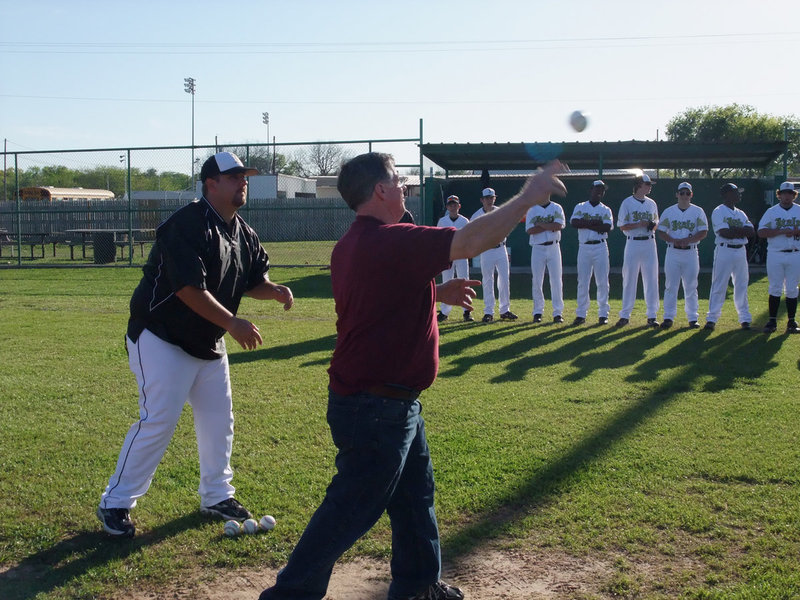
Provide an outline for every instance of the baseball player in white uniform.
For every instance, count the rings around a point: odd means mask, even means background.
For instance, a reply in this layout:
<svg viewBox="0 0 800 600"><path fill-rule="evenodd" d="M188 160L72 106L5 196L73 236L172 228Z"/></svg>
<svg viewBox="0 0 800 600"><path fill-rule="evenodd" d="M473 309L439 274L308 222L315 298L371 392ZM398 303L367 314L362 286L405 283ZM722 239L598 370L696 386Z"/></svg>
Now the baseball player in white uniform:
<svg viewBox="0 0 800 600"><path fill-rule="evenodd" d="M463 228L469 221L465 216L458 214L461 206L459 197L455 195L449 195L446 201L446 214L441 217L437 223L437 227L453 227L458 230ZM450 268L441 273L443 284L455 277L469 279L469 259L459 259L452 262ZM451 312L452 306L442 302L440 305L440 309L437 319L440 322L445 321ZM470 310L465 309L463 313L463 320L469 322L474 321Z"/></svg>
<svg viewBox="0 0 800 600"><path fill-rule="evenodd" d="M579 245L577 261L577 304L576 317L572 325L581 325L585 322L590 303L589 291L591 279L594 274L597 296L599 324L606 326L610 310L609 299L609 254L607 242L608 233L613 227L613 217L611 209L601 202L607 190L606 184L601 180L595 180L592 186L589 200L578 204L573 211L570 222L573 227L577 228Z"/></svg>
<svg viewBox="0 0 800 600"><path fill-rule="evenodd" d="M499 245L480 254L480 261L482 276L482 288L484 300L484 315L482 319L484 323L492 322L495 303L495 294L494 275L497 274L497 287L499 299L500 318L506 320L515 320L519 317L510 311L510 268L506 245L506 238ZM496 195L494 188L484 188L481 197L482 207L472 215L471 221L495 210Z"/></svg>
<svg viewBox="0 0 800 600"><path fill-rule="evenodd" d="M130 427L118 458L116 469L102 495L97 513L105 531L114 536L133 536L136 530L128 514L150 485L158 465L172 437L185 403L192 405L200 466L199 493L202 513L242 521L252 516L233 496L231 457L234 422L228 360L224 338L226 331L245 349L254 349L263 342L257 325L235 316L242 296L279 301L287 311L294 304L291 289L268 281L269 260L255 232L237 213L247 200L247 175L257 174L258 170L244 166L238 157L228 152L219 152L202 165L203 198L179 209L157 227L155 244L143 269L143 276L132 297L126 340L129 363L139 386L139 420Z"/></svg>
<svg viewBox="0 0 800 600"><path fill-rule="evenodd" d="M677 312L678 287L682 284L684 293L685 311L691 329L698 329L698 293L699 259L697 244L708 235L708 223L704 211L698 206L691 203L693 192L691 184L683 181L678 187L676 195L678 202L665 210L662 214L657 230L657 235L667 243L664 269L665 273L665 285L663 303L664 311L661 329L669 329L673 325Z"/></svg>
<svg viewBox="0 0 800 600"><path fill-rule="evenodd" d="M800 333L800 329L795 319L800 278L800 207L794 202L798 194L792 182L783 182L777 193L779 202L768 209L761 218L757 233L759 237L767 239L768 247L766 267L769 284L769 297L768 301L769 319L764 329L767 334L777 330L777 316L781 297L785 292L787 315L787 333Z"/></svg>
<svg viewBox="0 0 800 600"><path fill-rule="evenodd" d="M744 212L734 205L740 201L740 190L734 183L725 183L720 190L723 203L715 208L711 216L711 225L715 234L715 246L711 286L709 296L709 305L705 329L714 330L717 321L720 317L729 282L732 278L734 291L733 298L741 328L749 330L752 319L749 307L747 290L749 282L749 273L746 248L747 239L755 235L754 227Z"/></svg>
<svg viewBox="0 0 800 600"><path fill-rule="evenodd" d="M617 226L626 237L622 273L623 281L622 306L616 327L628 325L635 302L639 276L641 272L646 307L647 325L651 327L659 327L656 317L659 309L658 270L658 260L654 230L658 224L658 211L656 203L646 195L652 188L652 182L648 174L643 174L634 180L633 194L623 201L620 208Z"/></svg>
<svg viewBox="0 0 800 600"><path fill-rule="evenodd" d="M533 323L541 322L544 309L545 300L543 292L544 270L548 271L552 303L553 319L554 323L563 323L563 307L562 260L560 248L561 231L565 224L565 216L562 206L550 200L547 204L534 206L527 211L525 228L529 236L529 243L531 247L531 259L533 314Z"/></svg>

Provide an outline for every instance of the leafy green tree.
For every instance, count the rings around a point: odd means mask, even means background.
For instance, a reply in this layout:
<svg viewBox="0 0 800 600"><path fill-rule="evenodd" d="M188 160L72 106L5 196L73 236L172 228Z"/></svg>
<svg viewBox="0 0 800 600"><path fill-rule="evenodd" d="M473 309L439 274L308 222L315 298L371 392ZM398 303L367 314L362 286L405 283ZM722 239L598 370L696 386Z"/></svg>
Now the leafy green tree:
<svg viewBox="0 0 800 600"><path fill-rule="evenodd" d="M669 140L679 142L771 142L784 140L785 128L794 129L800 128L800 120L794 116L776 116L757 112L753 106L734 104L724 106L704 106L697 108L690 108L671 119L668 123L665 131ZM788 165L790 173L800 173L800 131L789 133ZM753 170L731 169L704 170L704 175L719 178L741 175L753 176ZM767 166L766 173L775 174L781 173L783 169L783 155Z"/></svg>

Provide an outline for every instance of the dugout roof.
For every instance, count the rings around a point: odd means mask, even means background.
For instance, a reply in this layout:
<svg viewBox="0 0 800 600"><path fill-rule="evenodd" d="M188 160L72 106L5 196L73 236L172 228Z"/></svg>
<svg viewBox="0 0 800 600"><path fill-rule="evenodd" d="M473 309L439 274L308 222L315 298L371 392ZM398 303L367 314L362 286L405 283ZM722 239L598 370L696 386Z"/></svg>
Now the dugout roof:
<svg viewBox="0 0 800 600"><path fill-rule="evenodd" d="M771 162L782 155L787 147L787 141L726 143L690 143L663 141L632 141L606 142L483 143L456 143L422 144L421 149L424 156L446 170L533 170L556 157L567 163L571 169L678 169L742 168L763 169Z"/></svg>

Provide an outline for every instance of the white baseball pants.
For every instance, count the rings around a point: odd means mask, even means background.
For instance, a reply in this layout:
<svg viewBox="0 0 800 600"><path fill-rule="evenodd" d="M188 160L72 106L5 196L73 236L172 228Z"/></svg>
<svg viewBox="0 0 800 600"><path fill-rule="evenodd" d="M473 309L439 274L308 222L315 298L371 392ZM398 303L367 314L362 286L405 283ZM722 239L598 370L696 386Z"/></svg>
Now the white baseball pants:
<svg viewBox="0 0 800 600"><path fill-rule="evenodd" d="M533 315L544 313L545 300L543 290L543 285L545 270L548 271L553 313L553 317L562 315L564 306L562 276L562 260L559 242L548 245L537 244L531 247L532 298L533 302Z"/></svg>
<svg viewBox="0 0 800 600"><path fill-rule="evenodd" d="M667 248L665 259L665 285L663 303L664 310L663 317L674 321L677 314L678 289L682 284L684 297L685 311L688 321L697 321L699 311L698 292L699 256L696 248L684 249L678 249L671 247Z"/></svg>
<svg viewBox="0 0 800 600"><path fill-rule="evenodd" d="M145 329L136 343L127 338L130 367L138 383L140 418L130 428L124 441L116 467L101 498L100 508L133 508L138 498L145 494L149 487L158 465L171 439L184 405L187 401L192 405L200 466L200 482L198 491L201 499L201 506L211 506L233 496L235 489L231 484L233 473L230 463L233 435L232 400L227 356L214 360L204 360L193 357L177 346L167 343Z"/></svg>
<svg viewBox="0 0 800 600"><path fill-rule="evenodd" d="M768 249L766 267L769 284L769 295L773 296L780 297L785 293L787 298L798 298L798 282L800 282L800 252L789 252L769 251Z"/></svg>
<svg viewBox="0 0 800 600"><path fill-rule="evenodd" d="M596 287L598 310L598 317L608 317L610 311L609 296L609 255L607 243L598 244L580 244L577 259L577 305L576 316L586 318L590 304L590 285L593 273Z"/></svg>
<svg viewBox="0 0 800 600"><path fill-rule="evenodd" d="M495 302L494 274L497 273L497 287L499 296L500 314L510 311L510 283L509 278L510 270L508 257L505 245L487 250L480 255L480 261L482 276L482 289L484 301L484 314L493 314Z"/></svg>
<svg viewBox="0 0 800 600"><path fill-rule="evenodd" d="M469 279L469 263L468 259L458 259L453 262L450 268L443 271L441 275L443 283L449 281L455 277L460 278ZM440 303L440 309L443 315L449 315L453 306L444 303Z"/></svg>
<svg viewBox="0 0 800 600"><path fill-rule="evenodd" d="M751 323L752 319L749 309L747 289L749 282L749 273L746 250L744 246L740 248L731 248L721 245L717 245L714 252L714 259L712 273L712 281L709 296L709 309L706 317L708 321L715 322L720 318L722 306L725 301L729 279L733 281L734 292L733 299L740 323Z"/></svg>
<svg viewBox="0 0 800 600"><path fill-rule="evenodd" d="M622 308L619 314L620 318L630 319L631 314L635 303L638 285L638 278L641 273L646 309L647 319L656 318L660 304L658 285L658 260L655 239L637 240L628 239L625 246L622 273L623 282L622 301Z"/></svg>

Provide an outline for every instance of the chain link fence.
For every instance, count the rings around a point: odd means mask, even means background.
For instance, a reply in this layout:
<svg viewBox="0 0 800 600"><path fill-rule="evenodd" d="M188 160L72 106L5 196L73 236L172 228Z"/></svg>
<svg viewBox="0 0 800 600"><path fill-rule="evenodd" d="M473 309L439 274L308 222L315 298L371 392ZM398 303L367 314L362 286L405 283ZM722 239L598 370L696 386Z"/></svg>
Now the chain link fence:
<svg viewBox="0 0 800 600"><path fill-rule="evenodd" d="M394 153L400 172L419 173L419 139L332 142L72 150L45 152L41 151L6 153L0 206L0 266L142 265L154 241L156 226L176 210L202 195L199 170L205 160L219 150L235 152L245 163L259 169L260 175L249 177L248 202L239 213L255 229L275 266L327 266L333 246L355 217L336 191L336 174L342 162L363 152L376 151ZM412 177L406 205L418 221L421 214L420 177Z"/></svg>

